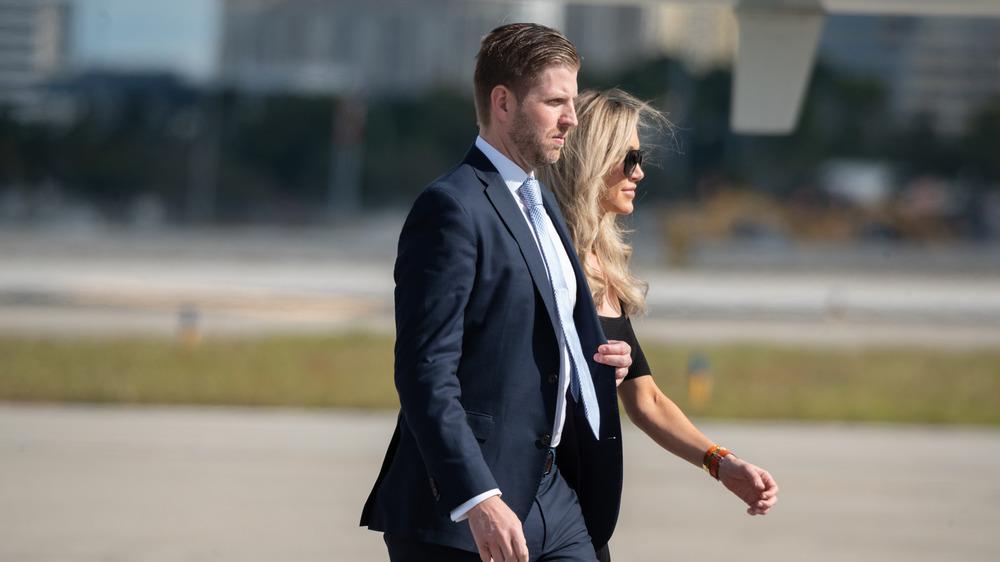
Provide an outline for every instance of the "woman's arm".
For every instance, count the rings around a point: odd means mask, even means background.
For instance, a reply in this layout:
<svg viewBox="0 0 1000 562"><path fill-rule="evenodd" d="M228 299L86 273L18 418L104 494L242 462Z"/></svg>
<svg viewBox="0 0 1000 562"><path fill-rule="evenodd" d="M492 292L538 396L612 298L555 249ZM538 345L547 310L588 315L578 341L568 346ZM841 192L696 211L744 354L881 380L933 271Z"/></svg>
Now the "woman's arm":
<svg viewBox="0 0 1000 562"><path fill-rule="evenodd" d="M700 468L705 452L715 444L701 433L680 409L660 390L651 376L642 376L622 382L619 387L618 393L629 419L655 442L666 450Z"/></svg>
<svg viewBox="0 0 1000 562"><path fill-rule="evenodd" d="M618 392L629 419L659 445L668 451L696 466L702 466L706 452L715 444L699 431L681 410L660 390L651 376L641 376L621 383ZM751 515L764 515L776 504L778 487L768 472L742 460L730 453L719 462L718 478L725 486L748 505L747 512Z"/></svg>

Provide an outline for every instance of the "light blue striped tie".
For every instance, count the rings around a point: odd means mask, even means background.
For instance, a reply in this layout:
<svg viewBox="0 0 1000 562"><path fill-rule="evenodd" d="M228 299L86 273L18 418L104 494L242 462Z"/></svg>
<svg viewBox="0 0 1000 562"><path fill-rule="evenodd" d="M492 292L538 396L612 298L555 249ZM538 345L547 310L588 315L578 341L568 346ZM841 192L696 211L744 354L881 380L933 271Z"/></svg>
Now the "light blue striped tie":
<svg viewBox="0 0 1000 562"><path fill-rule="evenodd" d="M543 258L548 270L557 306L557 315L564 340L569 352L570 362L571 392L574 399L583 406L589 424L595 436L599 441L600 413L595 390L583 352L573 318L568 287L555 246L545 222L546 212L543 205L539 182L530 176L517 191L528 207L529 216L537 236Z"/></svg>

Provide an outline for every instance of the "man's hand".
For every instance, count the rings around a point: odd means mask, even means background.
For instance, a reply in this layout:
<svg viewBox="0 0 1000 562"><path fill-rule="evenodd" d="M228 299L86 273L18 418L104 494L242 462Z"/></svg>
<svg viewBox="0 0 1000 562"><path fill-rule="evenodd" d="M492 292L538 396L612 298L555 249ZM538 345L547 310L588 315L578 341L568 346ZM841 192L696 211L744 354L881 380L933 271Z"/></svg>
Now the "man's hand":
<svg viewBox="0 0 1000 562"><path fill-rule="evenodd" d="M748 505L747 513L751 515L764 515L777 503L778 486L768 472L738 458L731 454L723 458L719 467L719 478L722 483Z"/></svg>
<svg viewBox="0 0 1000 562"><path fill-rule="evenodd" d="M468 513L469 524L483 562L528 562L529 555L520 520L506 504L497 496L492 496L472 508Z"/></svg>
<svg viewBox="0 0 1000 562"><path fill-rule="evenodd" d="M631 348L626 342L615 340L610 340L608 344L600 346L593 359L600 363L611 366L616 368L616 386L621 384L628 372L628 369L632 362L631 355Z"/></svg>

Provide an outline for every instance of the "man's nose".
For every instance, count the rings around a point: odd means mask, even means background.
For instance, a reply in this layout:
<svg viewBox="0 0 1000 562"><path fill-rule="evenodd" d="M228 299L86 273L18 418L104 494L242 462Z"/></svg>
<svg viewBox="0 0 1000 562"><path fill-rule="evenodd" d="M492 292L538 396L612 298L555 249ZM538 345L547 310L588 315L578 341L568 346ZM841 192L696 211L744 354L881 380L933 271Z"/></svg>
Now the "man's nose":
<svg viewBox="0 0 1000 562"><path fill-rule="evenodd" d="M570 104L567 111L563 115L562 122L569 127L573 127L577 126L578 122L576 111L574 106Z"/></svg>

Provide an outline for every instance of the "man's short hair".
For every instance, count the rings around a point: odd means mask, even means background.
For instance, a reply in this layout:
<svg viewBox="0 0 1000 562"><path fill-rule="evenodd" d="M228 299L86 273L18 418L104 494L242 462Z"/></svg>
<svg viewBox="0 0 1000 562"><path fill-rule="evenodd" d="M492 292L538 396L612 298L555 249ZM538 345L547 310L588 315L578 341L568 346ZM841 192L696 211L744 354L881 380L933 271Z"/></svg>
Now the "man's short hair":
<svg viewBox="0 0 1000 562"><path fill-rule="evenodd" d="M580 58L573 44L557 30L542 25L530 23L515 23L497 27L482 39L480 51L477 55L474 77L474 95L479 126L487 126L490 120L491 93L496 86L502 85L510 89L519 101L537 83L544 69L550 66L564 66L578 70L580 63Z"/></svg>

